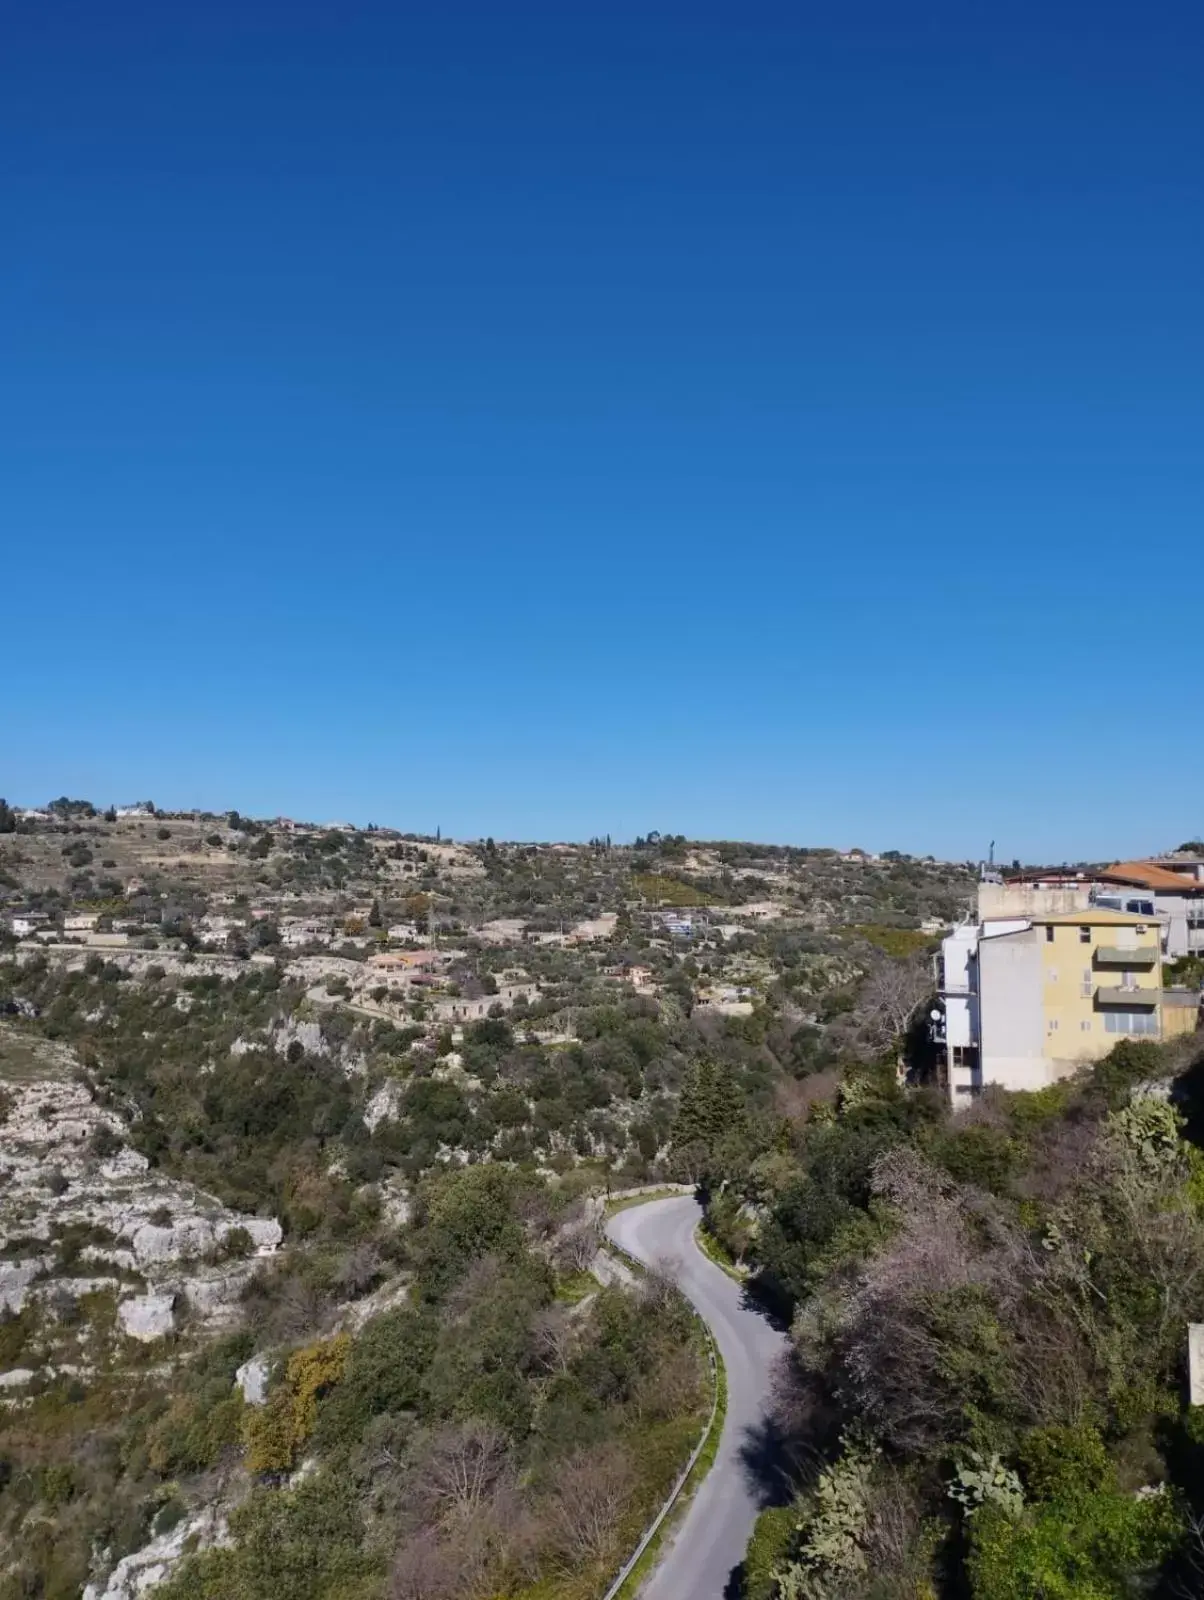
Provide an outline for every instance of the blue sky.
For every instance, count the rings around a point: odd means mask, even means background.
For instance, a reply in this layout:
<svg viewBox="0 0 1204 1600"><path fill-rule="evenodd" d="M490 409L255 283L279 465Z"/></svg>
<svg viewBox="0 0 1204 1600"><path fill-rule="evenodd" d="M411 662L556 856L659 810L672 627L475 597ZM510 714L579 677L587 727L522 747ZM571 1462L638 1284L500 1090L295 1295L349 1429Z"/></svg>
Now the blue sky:
<svg viewBox="0 0 1204 1600"><path fill-rule="evenodd" d="M1151 850L1204 831L1200 565L1204 539L1204 13L1197 4L660 4L83 4L13 9L0 59L0 562L6 667L0 706L0 793L27 803L65 792L525 838L666 831L935 852L1058 860Z"/></svg>

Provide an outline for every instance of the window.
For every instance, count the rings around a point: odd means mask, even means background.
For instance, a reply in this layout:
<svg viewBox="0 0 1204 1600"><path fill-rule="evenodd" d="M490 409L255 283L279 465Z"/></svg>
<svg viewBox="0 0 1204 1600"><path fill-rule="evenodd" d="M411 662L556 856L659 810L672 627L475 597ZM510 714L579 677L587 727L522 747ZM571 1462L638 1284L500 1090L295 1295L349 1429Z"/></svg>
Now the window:
<svg viewBox="0 0 1204 1600"><path fill-rule="evenodd" d="M1088 924L1079 928L1079 935L1080 943L1091 944L1091 928Z"/></svg>
<svg viewBox="0 0 1204 1600"><path fill-rule="evenodd" d="M1155 1011L1134 1011L1110 1010L1105 1013L1105 1031L1112 1034L1139 1035L1158 1035L1158 1019Z"/></svg>
<svg viewBox="0 0 1204 1600"><path fill-rule="evenodd" d="M1054 942L1055 932L1054 926L1051 924L1047 924L1045 929L1046 941L1048 943Z"/></svg>
<svg viewBox="0 0 1204 1600"><path fill-rule="evenodd" d="M1090 1031L1091 1027L1091 1019L1085 1019L1080 1022L1080 1031L1085 1032Z"/></svg>
<svg viewBox="0 0 1204 1600"><path fill-rule="evenodd" d="M1051 1033L1058 1030L1059 1024L1057 1019L1050 1019L1048 1023L1048 1031Z"/></svg>

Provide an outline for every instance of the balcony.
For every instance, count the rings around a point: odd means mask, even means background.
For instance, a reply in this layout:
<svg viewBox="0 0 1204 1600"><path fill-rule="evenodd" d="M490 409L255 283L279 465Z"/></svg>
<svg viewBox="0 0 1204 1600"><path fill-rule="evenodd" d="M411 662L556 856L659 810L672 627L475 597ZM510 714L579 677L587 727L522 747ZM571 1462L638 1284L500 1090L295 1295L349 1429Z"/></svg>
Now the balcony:
<svg viewBox="0 0 1204 1600"><path fill-rule="evenodd" d="M1119 986L1097 987L1095 991L1095 1002L1097 1006L1106 1007L1114 1006L1129 1009L1148 1007L1153 1008L1157 1007L1161 992L1158 987Z"/></svg>
<svg viewBox="0 0 1204 1600"><path fill-rule="evenodd" d="M1095 963L1100 966L1116 966L1128 969L1149 969L1154 967L1158 961L1160 952L1153 944L1136 948L1122 949L1118 947L1101 945L1096 947L1093 952Z"/></svg>

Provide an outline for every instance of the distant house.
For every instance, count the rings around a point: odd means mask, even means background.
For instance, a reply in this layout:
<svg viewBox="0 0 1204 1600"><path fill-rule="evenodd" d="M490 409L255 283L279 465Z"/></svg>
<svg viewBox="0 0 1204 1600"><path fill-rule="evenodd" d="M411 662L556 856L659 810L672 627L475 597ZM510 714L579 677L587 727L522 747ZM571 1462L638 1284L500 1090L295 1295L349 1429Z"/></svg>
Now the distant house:
<svg viewBox="0 0 1204 1600"><path fill-rule="evenodd" d="M90 932L95 929L99 920L99 915L94 913L88 914L77 914L65 917L63 924L64 932L68 934Z"/></svg>
<svg viewBox="0 0 1204 1600"><path fill-rule="evenodd" d="M11 916L10 925L12 933L19 938L25 938L30 937L37 933L46 923L46 917L39 913L27 912L29 913L15 913Z"/></svg>
<svg viewBox="0 0 1204 1600"><path fill-rule="evenodd" d="M281 942L287 948L302 948L311 944L329 944L331 940L330 928L326 922L318 919L289 919L280 925Z"/></svg>
<svg viewBox="0 0 1204 1600"><path fill-rule="evenodd" d="M115 815L118 819L143 818L149 818L155 815L154 806L149 802L142 802L133 804L114 807Z"/></svg>
<svg viewBox="0 0 1204 1600"><path fill-rule="evenodd" d="M367 964L375 969L417 973L430 971L441 965L443 959L438 952L431 950L380 952L369 957Z"/></svg>

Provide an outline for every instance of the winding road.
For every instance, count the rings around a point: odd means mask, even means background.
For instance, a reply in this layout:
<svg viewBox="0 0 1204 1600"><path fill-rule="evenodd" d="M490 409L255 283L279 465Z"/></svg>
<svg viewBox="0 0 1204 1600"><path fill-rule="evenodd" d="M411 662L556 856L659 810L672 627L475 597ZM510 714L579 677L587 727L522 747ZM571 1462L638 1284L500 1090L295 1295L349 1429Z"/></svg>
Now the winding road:
<svg viewBox="0 0 1204 1600"><path fill-rule="evenodd" d="M693 1239L702 1211L692 1195L651 1201L619 1212L607 1222L607 1233L615 1243L646 1264L670 1263L680 1288L708 1324L725 1365L728 1389L727 1413L717 1455L711 1469L664 1549L656 1569L641 1589L641 1600L722 1600L733 1593L734 1572L742 1563L757 1514L768 1502L772 1464L764 1459L764 1431L773 1363L787 1341L762 1314L744 1304L743 1289L702 1254Z"/></svg>

